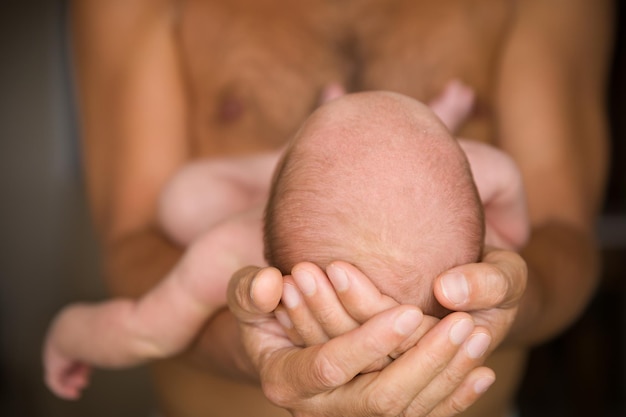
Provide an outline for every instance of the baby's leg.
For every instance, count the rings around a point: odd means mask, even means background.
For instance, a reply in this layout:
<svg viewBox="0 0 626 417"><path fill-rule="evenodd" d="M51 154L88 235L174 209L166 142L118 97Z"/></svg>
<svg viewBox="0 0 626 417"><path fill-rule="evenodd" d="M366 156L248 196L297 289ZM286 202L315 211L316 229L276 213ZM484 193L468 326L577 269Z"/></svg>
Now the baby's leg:
<svg viewBox="0 0 626 417"><path fill-rule="evenodd" d="M162 283L140 300L137 310L151 331L151 337L160 341L162 349L167 356L186 346L215 311L226 305L226 292L229 280L234 272L248 265L264 265L262 242L262 206L258 206L216 225L193 242L187 250L183 257Z"/></svg>

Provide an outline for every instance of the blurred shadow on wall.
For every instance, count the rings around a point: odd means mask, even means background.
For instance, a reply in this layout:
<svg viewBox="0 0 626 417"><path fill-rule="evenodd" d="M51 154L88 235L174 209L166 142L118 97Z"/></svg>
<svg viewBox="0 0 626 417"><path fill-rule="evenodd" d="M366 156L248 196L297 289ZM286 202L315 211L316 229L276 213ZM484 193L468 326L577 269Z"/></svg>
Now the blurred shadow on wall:
<svg viewBox="0 0 626 417"><path fill-rule="evenodd" d="M150 392L145 369L115 372L98 372L82 401L69 403L57 399L43 386L40 352L43 335L51 316L64 304L73 300L97 300L104 295L96 254L96 247L84 201L78 154L65 27L67 6L63 0L37 2L4 1L0 19L0 80L2 93L0 97L0 257L0 415L22 417L105 417L148 416L152 409Z"/></svg>

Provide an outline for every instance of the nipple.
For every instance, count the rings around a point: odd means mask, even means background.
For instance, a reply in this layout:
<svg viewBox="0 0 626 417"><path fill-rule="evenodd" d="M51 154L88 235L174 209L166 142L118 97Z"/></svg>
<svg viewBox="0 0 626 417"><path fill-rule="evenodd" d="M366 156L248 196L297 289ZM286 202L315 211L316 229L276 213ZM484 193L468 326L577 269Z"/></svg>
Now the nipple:
<svg viewBox="0 0 626 417"><path fill-rule="evenodd" d="M229 124L234 122L241 118L245 109L244 101L239 94L231 90L224 92L218 102L217 117L219 122L226 124Z"/></svg>

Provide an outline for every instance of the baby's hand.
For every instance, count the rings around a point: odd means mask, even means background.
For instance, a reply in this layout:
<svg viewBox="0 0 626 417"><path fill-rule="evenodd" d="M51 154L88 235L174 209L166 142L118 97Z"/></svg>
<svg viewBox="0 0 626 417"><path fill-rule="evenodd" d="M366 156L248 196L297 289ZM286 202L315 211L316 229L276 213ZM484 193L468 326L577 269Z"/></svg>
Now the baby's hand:
<svg viewBox="0 0 626 417"><path fill-rule="evenodd" d="M59 397L68 400L75 400L80 398L82 391L89 383L91 371L91 367L83 362L68 357L63 354L49 336L44 349L44 357L45 383L52 392Z"/></svg>

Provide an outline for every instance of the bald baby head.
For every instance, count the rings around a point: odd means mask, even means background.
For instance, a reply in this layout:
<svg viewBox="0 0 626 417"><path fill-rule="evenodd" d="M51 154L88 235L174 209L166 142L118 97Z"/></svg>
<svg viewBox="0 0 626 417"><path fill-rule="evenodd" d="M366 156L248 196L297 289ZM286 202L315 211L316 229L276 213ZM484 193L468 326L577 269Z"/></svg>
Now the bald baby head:
<svg viewBox="0 0 626 417"><path fill-rule="evenodd" d="M432 280L440 273L456 265L477 261L481 253L484 229L482 210L467 161L463 153L448 131L427 107L409 97L385 92L369 92L344 96L325 105L313 113L293 139L276 171L266 212L265 231L265 252L268 262L287 274L297 262L310 261L323 268L335 259L352 263L368 275L381 291L403 303L417 304L430 314L441 313L433 298Z"/></svg>

